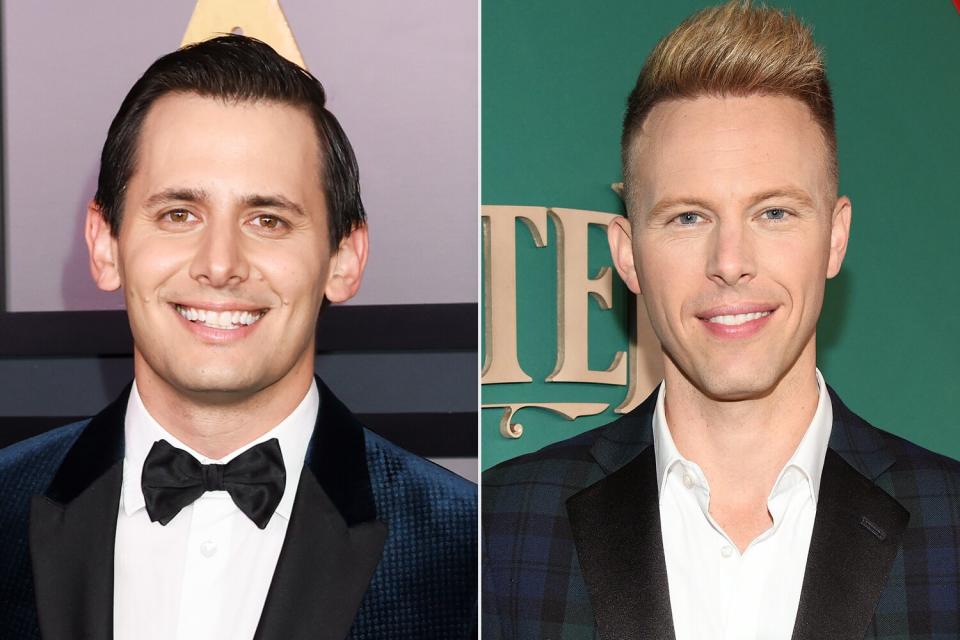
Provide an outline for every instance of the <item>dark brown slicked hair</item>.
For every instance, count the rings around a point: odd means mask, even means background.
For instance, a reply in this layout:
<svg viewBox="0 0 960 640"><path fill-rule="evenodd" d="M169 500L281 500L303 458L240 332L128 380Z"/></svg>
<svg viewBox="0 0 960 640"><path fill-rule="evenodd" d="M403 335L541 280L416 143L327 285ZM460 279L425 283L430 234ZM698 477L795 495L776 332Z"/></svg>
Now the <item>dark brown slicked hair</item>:
<svg viewBox="0 0 960 640"><path fill-rule="evenodd" d="M781 95L796 98L808 107L823 134L828 154L828 166L835 188L838 176L835 123L833 103L821 52L814 41L811 30L796 17L765 6L753 6L749 0L735 0L702 10L689 17L658 43L647 59L628 100L621 141L621 150L625 195L629 188L629 154L632 143L652 108L661 101L709 96Z"/></svg>
<svg viewBox="0 0 960 640"><path fill-rule="evenodd" d="M97 190L94 200L106 219L114 236L118 235L123 213L125 189L135 169L139 134L149 109L158 98L175 93L191 94L219 99L228 102L265 102L287 105L302 109L310 116L315 128L320 151L321 183L330 217L329 224L330 240L334 248L357 227L365 223L366 217L360 196L359 175L356 159L348 138L334 115L325 108L326 97L322 85L312 74L279 55L268 45L256 39L239 35L225 35L184 47L156 60L130 90L112 122L102 151Z"/></svg>

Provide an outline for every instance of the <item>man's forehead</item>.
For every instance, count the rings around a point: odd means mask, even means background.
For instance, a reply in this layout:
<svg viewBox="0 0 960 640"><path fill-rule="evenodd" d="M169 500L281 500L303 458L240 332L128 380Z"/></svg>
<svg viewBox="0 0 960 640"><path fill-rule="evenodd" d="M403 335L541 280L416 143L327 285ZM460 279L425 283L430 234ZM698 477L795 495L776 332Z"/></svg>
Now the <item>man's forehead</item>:
<svg viewBox="0 0 960 640"><path fill-rule="evenodd" d="M266 169L277 169L282 174L304 169L310 172L312 183L320 167L318 143L310 116L301 108L277 102L253 101L230 101L188 93L173 93L160 97L148 111L137 141L134 174L138 172L147 161L165 167L182 167L192 172L214 172L219 168L229 167L242 173L253 173Z"/></svg>
<svg viewBox="0 0 960 640"><path fill-rule="evenodd" d="M743 97L706 96L689 99L664 101L655 106L630 144L625 178L628 201L635 205L639 196L647 206L664 197L676 197L691 189L729 196L733 192L749 194L793 184L817 197L830 188L828 154L823 134L806 105L791 97L754 95Z"/></svg>
<svg viewBox="0 0 960 640"><path fill-rule="evenodd" d="M757 143L772 135L781 134L794 137L821 133L810 109L797 99L778 95L750 95L746 96L701 96L693 98L664 100L654 106L631 142L631 156L636 152L655 147L659 152L693 150L705 143L720 143L735 140L742 141L744 136Z"/></svg>
<svg viewBox="0 0 960 640"><path fill-rule="evenodd" d="M234 120L262 118L279 118L313 126L308 110L301 106L275 100L220 97L185 91L171 91L160 96L153 101L146 112L142 126L144 130L151 127L170 128L179 124L190 125L193 119L215 119L227 116ZM192 117L185 119L185 114Z"/></svg>

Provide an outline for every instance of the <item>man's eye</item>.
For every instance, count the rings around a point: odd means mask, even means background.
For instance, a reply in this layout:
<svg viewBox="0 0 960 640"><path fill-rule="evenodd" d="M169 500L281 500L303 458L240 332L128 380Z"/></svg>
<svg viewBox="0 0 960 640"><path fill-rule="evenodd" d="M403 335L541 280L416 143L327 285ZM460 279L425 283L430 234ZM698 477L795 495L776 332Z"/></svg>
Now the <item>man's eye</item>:
<svg viewBox="0 0 960 640"><path fill-rule="evenodd" d="M259 215L254 218L254 222L256 225L268 230L275 230L284 226L285 222L277 216L271 215Z"/></svg>
<svg viewBox="0 0 960 640"><path fill-rule="evenodd" d="M691 226L697 224L702 218L699 214L690 212L686 212L677 216L675 219L681 226Z"/></svg>
<svg viewBox="0 0 960 640"><path fill-rule="evenodd" d="M191 222L196 219L195 215L185 210L173 210L163 214L162 218L174 223L181 224Z"/></svg>
<svg viewBox="0 0 960 640"><path fill-rule="evenodd" d="M780 221L786 219L790 214L786 211L782 209L775 208L773 209L769 209L763 212L762 216L769 220Z"/></svg>

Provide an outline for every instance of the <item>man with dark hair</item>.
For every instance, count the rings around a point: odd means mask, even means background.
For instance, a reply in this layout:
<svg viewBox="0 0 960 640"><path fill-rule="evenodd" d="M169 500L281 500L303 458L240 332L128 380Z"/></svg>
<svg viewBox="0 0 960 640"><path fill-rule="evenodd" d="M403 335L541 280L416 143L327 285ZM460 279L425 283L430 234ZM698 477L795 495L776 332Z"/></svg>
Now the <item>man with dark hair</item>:
<svg viewBox="0 0 960 640"><path fill-rule="evenodd" d="M23 639L280 638L466 638L476 626L475 486L365 430L314 375L315 326L322 304L350 299L359 286L367 255L367 233L354 154L316 79L257 40L225 35L157 59L130 91L108 131L95 199L89 205L85 230L92 275L101 290L123 289L134 342L134 381L113 404L93 418L46 433L1 451L0 637Z"/></svg>
<svg viewBox="0 0 960 640"><path fill-rule="evenodd" d="M742 639L960 638L960 464L874 428L846 408L816 369L816 327L827 279L839 273L848 243L852 204L838 195L833 105L821 57L807 26L777 10L738 0L698 12L665 37L648 57L628 101L622 143L626 214L610 223L609 240L614 264L629 289L641 296L662 351L664 380L640 407L613 423L499 465L484 475L484 638L731 638Z"/></svg>

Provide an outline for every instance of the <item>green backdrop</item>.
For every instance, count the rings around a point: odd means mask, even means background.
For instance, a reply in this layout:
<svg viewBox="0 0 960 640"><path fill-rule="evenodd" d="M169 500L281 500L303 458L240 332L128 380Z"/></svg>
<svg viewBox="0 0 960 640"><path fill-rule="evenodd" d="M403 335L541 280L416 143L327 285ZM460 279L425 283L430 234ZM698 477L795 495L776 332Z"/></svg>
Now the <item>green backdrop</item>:
<svg viewBox="0 0 960 640"><path fill-rule="evenodd" d="M815 37L824 48L836 106L842 192L852 197L854 214L851 243L841 275L829 282L818 332L819 367L848 405L873 424L935 450L960 459L960 129L960 15L951 0L877 1L800 0L769 3L791 9L814 26ZM652 45L689 14L710 3L689 0L584 2L580 0L484 0L482 7L482 204L551 206L622 213L620 202L608 185L620 179L618 134L626 97ZM547 248L535 249L528 230L517 223L518 357L533 383L486 385L481 392L483 403L589 401L612 403L606 414L567 421L539 409L524 409L515 418L525 426L522 438L511 440L499 435L500 410L482 410L482 468L616 419L611 409L625 397L626 387L544 382L556 359L556 236L551 224ZM590 303L591 368L606 367L614 351L626 349L626 294L619 282L612 312ZM611 263L603 231L591 229L590 269Z"/></svg>

